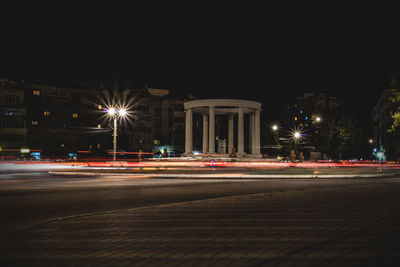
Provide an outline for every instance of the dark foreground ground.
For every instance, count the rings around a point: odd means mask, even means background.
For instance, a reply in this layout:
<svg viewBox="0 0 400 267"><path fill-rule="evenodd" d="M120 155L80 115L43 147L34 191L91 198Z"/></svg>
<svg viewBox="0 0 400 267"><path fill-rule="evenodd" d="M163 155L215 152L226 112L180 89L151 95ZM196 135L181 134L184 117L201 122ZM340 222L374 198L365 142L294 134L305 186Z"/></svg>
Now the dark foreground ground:
<svg viewBox="0 0 400 267"><path fill-rule="evenodd" d="M0 259L3 266L56 266L60 265L69 266L209 266L400 266L400 179L392 178L380 178L361 183L337 183L330 186L277 190L261 193L241 195L141 207L106 213L64 218L35 226L18 232L11 233L1 237Z"/></svg>

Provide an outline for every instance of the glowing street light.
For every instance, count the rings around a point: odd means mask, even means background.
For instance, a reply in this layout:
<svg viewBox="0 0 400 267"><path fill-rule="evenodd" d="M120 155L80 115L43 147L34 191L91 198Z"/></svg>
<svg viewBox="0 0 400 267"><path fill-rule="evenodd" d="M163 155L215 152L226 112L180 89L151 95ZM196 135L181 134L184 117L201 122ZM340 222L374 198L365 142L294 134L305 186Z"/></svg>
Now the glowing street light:
<svg viewBox="0 0 400 267"><path fill-rule="evenodd" d="M296 144L300 142L301 140L302 142L303 136L302 129L296 128L298 129L292 129L291 132L291 138L292 142L294 142Z"/></svg>
<svg viewBox="0 0 400 267"><path fill-rule="evenodd" d="M316 119L317 124L319 122L321 122L321 117L317 116Z"/></svg>
<svg viewBox="0 0 400 267"><path fill-rule="evenodd" d="M126 109L123 108L119 110L119 115L122 117L126 116L127 112Z"/></svg>
<svg viewBox="0 0 400 267"><path fill-rule="evenodd" d="M278 126L275 124L276 125L272 125L272 129L273 131L277 131L278 130Z"/></svg>
<svg viewBox="0 0 400 267"><path fill-rule="evenodd" d="M108 108L108 114L112 116L115 115L116 111L114 108L110 108L109 110Z"/></svg>
<svg viewBox="0 0 400 267"><path fill-rule="evenodd" d="M118 110L117 110L114 108L110 108L107 110L107 114L113 118L114 122L113 141L113 161L116 161L117 139L117 117L121 117L122 118L126 116L127 114L127 113L126 109L122 108Z"/></svg>
<svg viewBox="0 0 400 267"><path fill-rule="evenodd" d="M296 155L298 151L298 147L301 143L303 136L302 129L298 128L296 128L291 130L291 135L290 139L294 146L290 153L291 153L290 157L292 161L294 161L296 157L295 155Z"/></svg>

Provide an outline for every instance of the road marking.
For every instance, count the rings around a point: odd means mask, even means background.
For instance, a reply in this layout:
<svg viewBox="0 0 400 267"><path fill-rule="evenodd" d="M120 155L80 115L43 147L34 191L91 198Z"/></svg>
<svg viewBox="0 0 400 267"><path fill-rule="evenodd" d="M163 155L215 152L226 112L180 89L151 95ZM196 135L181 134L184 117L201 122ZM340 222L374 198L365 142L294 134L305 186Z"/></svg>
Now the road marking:
<svg viewBox="0 0 400 267"><path fill-rule="evenodd" d="M49 174L58 175L71 175L94 176L100 176L104 175L111 176L131 176L139 178L148 178L152 177L157 178L234 178L232 179L239 178L264 179L267 178L314 178L363 178L386 177L394 177L396 173L390 173L382 174L384 173L364 174L311 174L307 175L301 174L254 174L232 173L204 174L145 174L123 173L116 173L94 172L81 172L77 171L73 172L53 171L49 171Z"/></svg>

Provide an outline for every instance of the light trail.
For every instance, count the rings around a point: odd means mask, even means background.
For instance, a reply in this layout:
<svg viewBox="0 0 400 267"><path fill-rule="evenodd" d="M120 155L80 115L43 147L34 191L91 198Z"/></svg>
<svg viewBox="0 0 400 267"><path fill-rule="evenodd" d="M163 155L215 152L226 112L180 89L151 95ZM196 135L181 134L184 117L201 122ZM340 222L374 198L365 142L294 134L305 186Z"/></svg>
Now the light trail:
<svg viewBox="0 0 400 267"><path fill-rule="evenodd" d="M296 167L297 168L312 168L316 169L321 168L380 168L385 169L387 168L400 169L400 164L396 163L383 163L366 161L364 162L358 162L344 161L339 163L331 162L300 162L296 163L278 162L272 162L264 160L248 161L221 161L211 162L208 160L182 160L174 159L158 160L148 159L150 160L132 161L83 161L63 162L41 161L8 161L0 162L0 171L32 171L42 169L67 169L71 168L78 169L86 168L102 170L112 169L145 171L168 170L197 170L207 168L258 169L283 169Z"/></svg>

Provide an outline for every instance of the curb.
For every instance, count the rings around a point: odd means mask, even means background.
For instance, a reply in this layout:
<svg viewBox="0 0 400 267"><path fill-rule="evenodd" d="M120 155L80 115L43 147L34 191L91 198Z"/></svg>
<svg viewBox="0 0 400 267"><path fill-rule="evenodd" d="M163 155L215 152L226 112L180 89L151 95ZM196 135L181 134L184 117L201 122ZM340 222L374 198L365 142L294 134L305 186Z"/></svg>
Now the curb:
<svg viewBox="0 0 400 267"><path fill-rule="evenodd" d="M285 178L289 179L296 178L301 178L305 179L314 178L366 178L389 177L394 177L396 173L388 173L384 174L380 173L370 174L314 174L307 175L299 174L221 174L156 174L147 174L125 173L116 173L94 172L71 172L53 171L49 171L49 174L58 175L70 175L93 176L134 176L141 177L145 176L151 178L198 178L202 179L219 178L229 178L233 179L242 178L261 179L276 178Z"/></svg>

